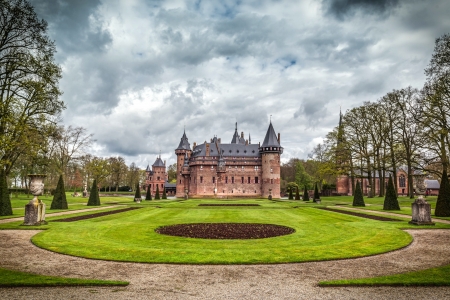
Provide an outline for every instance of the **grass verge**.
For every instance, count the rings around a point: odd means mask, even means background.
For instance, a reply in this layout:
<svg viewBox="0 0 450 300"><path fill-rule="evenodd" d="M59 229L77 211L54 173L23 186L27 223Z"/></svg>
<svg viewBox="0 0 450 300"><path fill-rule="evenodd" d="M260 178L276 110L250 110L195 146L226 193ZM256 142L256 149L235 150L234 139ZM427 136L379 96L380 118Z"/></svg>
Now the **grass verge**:
<svg viewBox="0 0 450 300"><path fill-rule="evenodd" d="M86 279L66 278L62 277L46 276L16 271L0 268L0 287L38 287L61 286L126 286L130 283L123 281L111 281L91 279Z"/></svg>
<svg viewBox="0 0 450 300"><path fill-rule="evenodd" d="M324 287L353 286L371 286L369 287L378 286L450 286L450 265L446 266L419 271L371 278L324 281L319 283L319 286Z"/></svg>

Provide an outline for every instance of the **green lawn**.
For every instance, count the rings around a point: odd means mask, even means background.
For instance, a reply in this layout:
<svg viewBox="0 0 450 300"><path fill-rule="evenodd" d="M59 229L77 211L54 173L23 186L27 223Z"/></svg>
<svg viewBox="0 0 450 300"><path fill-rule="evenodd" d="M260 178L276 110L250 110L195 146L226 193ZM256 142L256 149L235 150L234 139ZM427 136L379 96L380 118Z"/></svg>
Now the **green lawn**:
<svg viewBox="0 0 450 300"><path fill-rule="evenodd" d="M225 264L278 263L326 260L372 255L389 251L406 246L411 242L411 237L398 228L410 227L406 222L386 222L374 221L316 209L312 203L286 202L277 202L265 200L235 200L227 203L256 203L262 205L255 207L199 207L198 203L224 203L219 200L188 200L190 201L142 202L143 209L98 218L70 223L48 223L47 230L33 237L33 242L40 247L57 252L84 257L111 260L162 263ZM158 235L154 230L160 226L184 223L201 223L203 222L233 222L278 224L294 228L296 232L290 235L264 239L250 240L209 240Z"/></svg>
<svg viewBox="0 0 450 300"><path fill-rule="evenodd" d="M92 279L83 279L67 278L50 276L46 276L28 273L24 272L14 271L0 268L0 287L26 287L49 286L125 286L129 284L128 282L120 281L108 281Z"/></svg>

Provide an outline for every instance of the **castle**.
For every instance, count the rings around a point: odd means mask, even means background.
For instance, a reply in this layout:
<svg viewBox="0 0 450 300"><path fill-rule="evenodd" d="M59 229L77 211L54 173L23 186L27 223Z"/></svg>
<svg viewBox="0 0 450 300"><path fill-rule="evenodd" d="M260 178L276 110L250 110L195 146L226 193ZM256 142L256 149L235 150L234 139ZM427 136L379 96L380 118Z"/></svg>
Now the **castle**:
<svg viewBox="0 0 450 300"><path fill-rule="evenodd" d="M236 123L235 131L230 143L222 143L220 138L214 137L208 142L199 145L193 144L192 151L185 131L182 136L179 145L175 150L177 157L177 174L176 197L183 197L187 194L191 197L217 197L221 198L234 197L266 197L280 198L280 155L284 152L280 144L280 134L276 135L272 123L270 122L263 144L252 144L250 136L248 140L244 140L244 132L239 136Z"/></svg>

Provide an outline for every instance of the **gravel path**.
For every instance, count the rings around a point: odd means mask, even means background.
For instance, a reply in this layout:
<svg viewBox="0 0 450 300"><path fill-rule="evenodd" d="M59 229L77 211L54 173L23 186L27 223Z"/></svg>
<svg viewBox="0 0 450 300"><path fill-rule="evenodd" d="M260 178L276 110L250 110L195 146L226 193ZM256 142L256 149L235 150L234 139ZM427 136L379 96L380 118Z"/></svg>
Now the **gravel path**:
<svg viewBox="0 0 450 300"><path fill-rule="evenodd" d="M407 230L414 238L413 244L403 249L380 255L355 259L305 263L266 265L182 265L126 263L85 259L53 253L36 247L30 242L30 238L40 231L0 230L1 245L0 250L0 267L48 275L56 275L68 277L108 279L129 281L131 285L124 287L28 288L0 288L0 299L172 299L450 299L450 287L407 288L397 287L380 287L372 288L348 287L318 288L317 283L323 280L346 278L368 277L391 274L423 269L450 264L450 230L423 230Z"/></svg>

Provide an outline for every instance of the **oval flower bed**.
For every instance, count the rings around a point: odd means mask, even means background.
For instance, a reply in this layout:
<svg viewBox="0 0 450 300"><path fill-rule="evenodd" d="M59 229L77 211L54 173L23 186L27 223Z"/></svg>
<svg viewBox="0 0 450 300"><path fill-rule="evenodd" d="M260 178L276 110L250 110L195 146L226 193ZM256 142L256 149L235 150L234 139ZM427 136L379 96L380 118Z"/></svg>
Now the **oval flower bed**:
<svg viewBox="0 0 450 300"><path fill-rule="evenodd" d="M157 233L174 236L209 239L257 239L273 237L291 234L296 231L292 228L285 226L270 224L237 223L193 223L191 224L179 224L160 227L155 230Z"/></svg>

